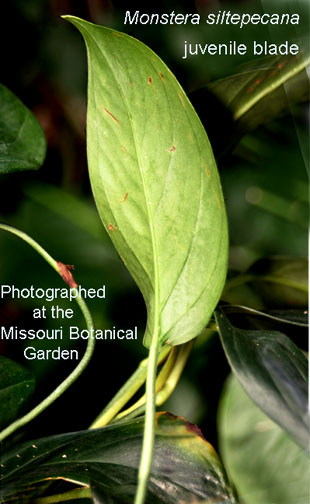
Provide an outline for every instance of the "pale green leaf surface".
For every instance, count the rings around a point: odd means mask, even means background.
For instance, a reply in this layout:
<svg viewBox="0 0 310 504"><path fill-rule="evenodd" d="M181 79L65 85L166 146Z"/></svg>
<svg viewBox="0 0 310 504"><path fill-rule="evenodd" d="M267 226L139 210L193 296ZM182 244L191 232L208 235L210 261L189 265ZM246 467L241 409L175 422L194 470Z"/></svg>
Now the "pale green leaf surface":
<svg viewBox="0 0 310 504"><path fill-rule="evenodd" d="M226 385L222 398L219 417L219 436L221 452L229 477L236 487L239 497L239 501L243 504L308 504L310 496L309 479L309 460L304 451L291 440L287 433L265 415L251 400L243 390L235 378L231 378Z"/></svg>
<svg viewBox="0 0 310 504"><path fill-rule="evenodd" d="M147 306L148 316L145 344L149 346L152 334L159 332L161 342L182 343L195 337L208 321L221 293L226 274L227 250L227 230L225 210L217 169L206 133L184 92L165 64L144 44L124 34L68 16L69 20L80 30L85 40L88 52L89 72L87 133L89 172L94 195L101 218L116 248L142 292Z"/></svg>

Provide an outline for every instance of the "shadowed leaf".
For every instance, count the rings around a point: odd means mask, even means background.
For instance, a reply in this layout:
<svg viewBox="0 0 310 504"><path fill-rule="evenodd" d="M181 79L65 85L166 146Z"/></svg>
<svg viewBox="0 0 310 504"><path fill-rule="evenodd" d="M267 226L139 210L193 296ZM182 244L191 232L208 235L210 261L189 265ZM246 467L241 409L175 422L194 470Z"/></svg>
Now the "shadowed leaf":
<svg viewBox="0 0 310 504"><path fill-rule="evenodd" d="M2 475L0 488L1 502L6 502L10 495L18 491L27 494L27 489L35 483L50 478L54 479L58 478L91 486L98 502L115 504L132 503L136 487L136 479L142 442L144 418L139 418L114 427L110 426L102 429L58 435L25 444L18 449L2 457ZM185 503L217 503L223 500L229 504L236 503L227 481L221 464L214 450L202 437L199 429L180 418L160 412L157 416L155 450L148 490L147 502L155 504L165 503L170 504Z"/></svg>
<svg viewBox="0 0 310 504"><path fill-rule="evenodd" d="M19 364L5 357L0 356L0 429L2 429L15 420L25 402L32 393L35 385L34 379L31 372Z"/></svg>
<svg viewBox="0 0 310 504"><path fill-rule="evenodd" d="M0 173L7 173L24 170L37 169L42 165L45 158L46 150L46 143L45 136L41 127L34 115L27 108L11 91L0 83Z"/></svg>
<svg viewBox="0 0 310 504"><path fill-rule="evenodd" d="M263 331L241 330L232 326L222 310L215 313L222 343L229 362L238 379L248 394L265 413L282 427L289 432L298 443L306 449L308 448L308 409L307 360L303 353L297 348L293 342L282 333L274 331Z"/></svg>
<svg viewBox="0 0 310 504"><path fill-rule="evenodd" d="M213 147L217 154L221 155L234 146L244 134L277 117L294 104L309 101L309 79L307 73L310 58L301 53L297 56L275 57L267 57L259 61L253 61L244 65L242 72L214 82L205 87L190 94L191 99L207 129ZM210 106L212 106L214 114L223 119L209 123ZM216 129L218 124L220 129Z"/></svg>

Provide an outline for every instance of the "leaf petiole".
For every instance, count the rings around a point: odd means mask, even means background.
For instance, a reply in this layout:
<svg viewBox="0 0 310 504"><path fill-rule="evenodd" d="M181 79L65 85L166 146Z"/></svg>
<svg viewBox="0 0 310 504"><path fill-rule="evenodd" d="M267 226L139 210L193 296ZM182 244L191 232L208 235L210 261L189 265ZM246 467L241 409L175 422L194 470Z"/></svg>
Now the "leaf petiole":
<svg viewBox="0 0 310 504"><path fill-rule="evenodd" d="M109 423L134 395L145 382L147 372L148 358L141 361L137 369L107 405L94 421L89 428L91 429L103 427ZM158 365L164 361L171 350L171 348L167 344L160 353L157 364Z"/></svg>

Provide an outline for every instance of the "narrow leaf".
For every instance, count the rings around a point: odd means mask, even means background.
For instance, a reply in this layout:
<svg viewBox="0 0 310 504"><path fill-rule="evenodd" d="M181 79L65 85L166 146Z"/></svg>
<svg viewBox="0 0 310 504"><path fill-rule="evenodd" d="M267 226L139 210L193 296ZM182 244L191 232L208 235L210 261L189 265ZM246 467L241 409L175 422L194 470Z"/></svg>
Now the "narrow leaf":
<svg viewBox="0 0 310 504"><path fill-rule="evenodd" d="M46 150L46 140L42 129L39 123L33 114L28 109L11 91L0 83L0 174L23 170L37 169L42 165L45 158Z"/></svg>
<svg viewBox="0 0 310 504"><path fill-rule="evenodd" d="M278 323L279 325L283 325L283 324L296 326L306 328L308 327L308 312L301 310L274 310L269 312L265 312L251 308L246 306L236 305L224 305L222 308L226 314L244 314L254 318L259 318L266 319L274 323Z"/></svg>
<svg viewBox="0 0 310 504"><path fill-rule="evenodd" d="M3 356L0 356L0 430L4 428L9 424L16 419L29 396L32 394L35 384L33 376L31 372L21 365Z"/></svg>
<svg viewBox="0 0 310 504"><path fill-rule="evenodd" d="M194 338L207 323L219 298L226 274L227 250L227 230L225 210L217 169L206 133L184 92L165 64L144 44L124 34L69 16L66 17L81 31L87 46L89 70L87 136L88 163L93 192L100 216L116 248L142 292L147 306L148 316L145 344L149 346L153 334L159 333L161 342L168 341L172 344L179 344Z"/></svg>
<svg viewBox="0 0 310 504"><path fill-rule="evenodd" d="M306 449L308 448L308 411L307 360L303 353L297 348L293 342L282 333L274 331L263 331L241 330L233 327L222 311L217 311L216 317L221 339L226 355L235 374L247 393L266 414L292 435L295 440Z"/></svg>
<svg viewBox="0 0 310 504"><path fill-rule="evenodd" d="M28 443L2 457L2 477L0 481L0 502L4 503L9 498L21 492L25 495L30 487L37 482L56 478L91 486L97 502L122 503L132 503L136 485L136 476L142 442L144 418L140 418L117 426L111 426L95 430L53 436ZM157 420L155 450L148 490L147 502L157 504L196 503L214 503L222 501L233 504L235 500L226 479L223 468L214 450L203 438L198 428L184 420L168 414L158 413Z"/></svg>
<svg viewBox="0 0 310 504"><path fill-rule="evenodd" d="M236 380L232 377L227 383L222 397L219 413L219 432L220 450L230 478L237 490L241 503L246 504L308 504L310 496L309 487L309 462L308 458L301 448L297 446L283 430L263 413L244 392Z"/></svg>

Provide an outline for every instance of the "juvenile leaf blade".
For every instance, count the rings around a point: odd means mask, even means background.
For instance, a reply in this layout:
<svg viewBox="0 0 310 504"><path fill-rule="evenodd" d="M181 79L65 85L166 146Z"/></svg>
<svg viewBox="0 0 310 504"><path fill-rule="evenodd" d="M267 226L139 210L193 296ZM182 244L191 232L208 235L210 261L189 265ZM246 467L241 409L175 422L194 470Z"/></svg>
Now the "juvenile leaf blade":
<svg viewBox="0 0 310 504"><path fill-rule="evenodd" d="M127 35L94 25L70 16L69 20L80 30L85 40L88 52L89 72L87 135L89 172L95 199L102 220L115 246L142 292L147 306L148 316L145 344L149 346L153 332L159 331L161 341L179 344L194 338L208 321L221 293L226 274L227 250L227 229L224 205L217 169L206 133L184 92L167 67L149 48Z"/></svg>
<svg viewBox="0 0 310 504"><path fill-rule="evenodd" d="M46 150L46 140L42 129L38 121L28 108L7 88L0 83L0 173L8 173L22 170L37 169L42 165L45 158Z"/></svg>
<svg viewBox="0 0 310 504"><path fill-rule="evenodd" d="M136 477L142 443L144 418L140 418L115 426L110 426L100 429L58 435L29 442L2 457L2 477L0 481L0 502L6 502L9 497L21 493L27 496L28 489L38 482L57 478L91 486L98 502L110 502L114 504L131 503L136 490ZM151 475L148 488L148 503L159 504L194 503L215 503L222 500L230 504L234 504L235 500L219 458L211 446L203 438L199 430L184 419L160 412L157 416L155 449Z"/></svg>
<svg viewBox="0 0 310 504"><path fill-rule="evenodd" d="M34 379L32 373L22 366L14 361L0 355L0 429L4 428L11 422L15 420L25 402L32 393L34 389Z"/></svg>

